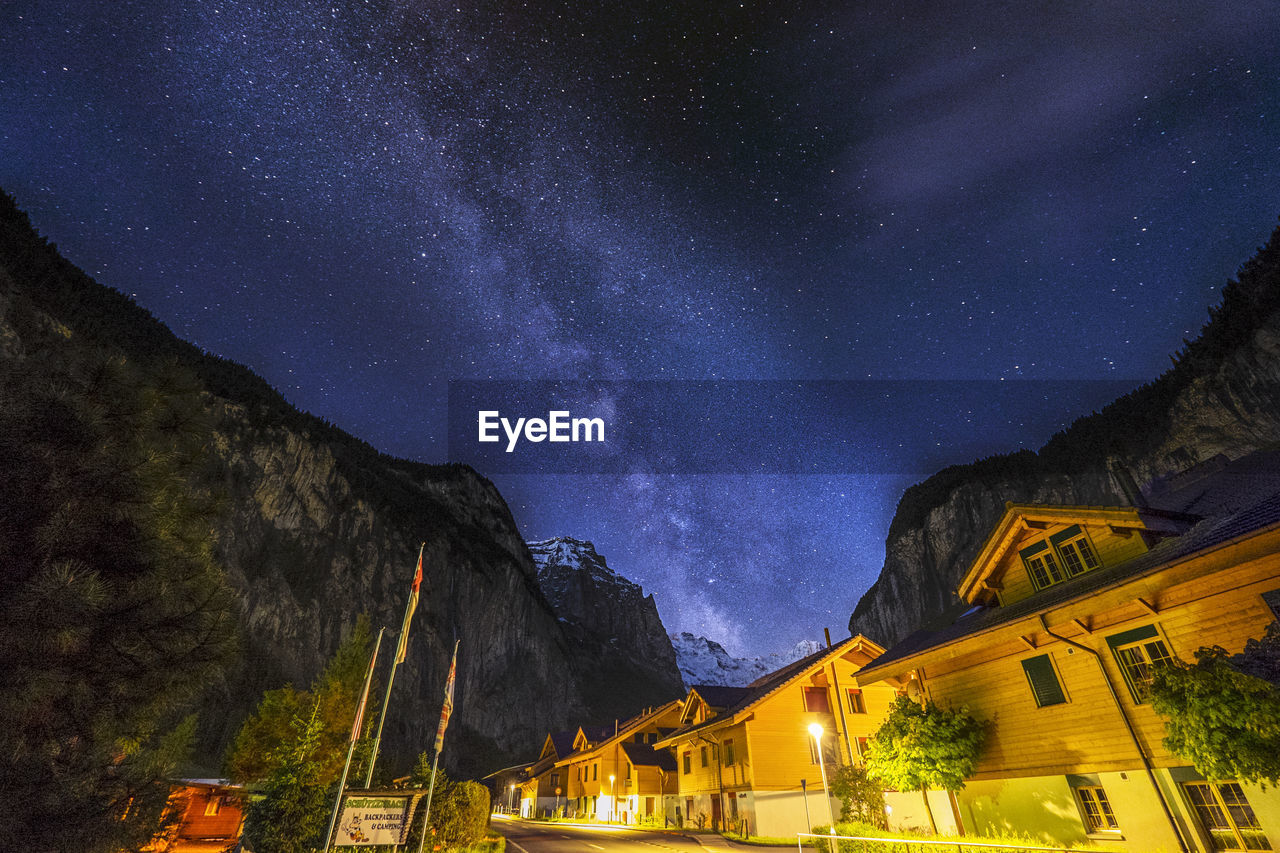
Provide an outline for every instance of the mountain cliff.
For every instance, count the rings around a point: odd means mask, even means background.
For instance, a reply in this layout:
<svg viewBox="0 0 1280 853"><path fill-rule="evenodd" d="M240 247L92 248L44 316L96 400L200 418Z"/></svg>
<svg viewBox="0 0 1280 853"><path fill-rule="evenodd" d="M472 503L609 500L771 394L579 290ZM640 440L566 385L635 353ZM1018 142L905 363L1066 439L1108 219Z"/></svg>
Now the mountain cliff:
<svg viewBox="0 0 1280 853"><path fill-rule="evenodd" d="M208 466L198 487L219 494L213 549L239 602L240 661L202 703L201 759L211 771L240 723L266 688L310 682L362 612L394 634L400 624L420 542L424 544L422 593L411 632L407 659L397 672L384 739L384 766L398 770L431 746L454 639L460 640L456 705L441 763L464 775L537 748L546 732L612 716L617 702L615 685L598 682L600 670L626 671L633 662L633 649L582 643L577 631L558 619L539 587L535 567L506 504L492 484L467 467L421 464L389 457L322 420L298 411L253 372L185 343L124 295L95 283L37 235L7 195L0 194L0 367L32 392L55 385L61 393L86 394L99 367L115 361L134 364L144 376L170 368L190 377L207 425Z"/></svg>
<svg viewBox="0 0 1280 853"><path fill-rule="evenodd" d="M670 636L685 685L747 686L756 679L780 669L786 665L816 652L823 647L815 641L802 641L787 651L756 658L733 658L718 642L686 632Z"/></svg>
<svg viewBox="0 0 1280 853"><path fill-rule="evenodd" d="M645 596L640 587L610 569L590 542L562 537L527 544L536 566L538 583L578 649L587 650L600 661L591 679L594 684L607 686L596 705L610 709L602 718L631 716L641 706L661 704L684 693L674 650L661 621L652 595Z"/></svg>
<svg viewBox="0 0 1280 853"><path fill-rule="evenodd" d="M1196 340L1187 343L1168 372L1057 434L1037 452L1023 451L946 469L904 492L886 539L886 559L876 583L861 597L848 623L851 633L863 633L883 644L892 644L940 613L952 601L955 588L1008 501L1039 503L1129 505L1139 485L1157 507L1179 474L1214 457L1237 458L1280 442L1280 233L1280 228L1223 290L1223 299ZM1166 506L1195 512L1194 505Z"/></svg>

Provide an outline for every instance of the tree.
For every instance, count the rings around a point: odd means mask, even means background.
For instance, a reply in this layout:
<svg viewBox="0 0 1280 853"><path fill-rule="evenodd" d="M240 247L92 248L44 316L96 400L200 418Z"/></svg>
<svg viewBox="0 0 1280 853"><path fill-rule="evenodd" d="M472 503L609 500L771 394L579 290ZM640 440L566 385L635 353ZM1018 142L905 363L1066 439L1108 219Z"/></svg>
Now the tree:
<svg viewBox="0 0 1280 853"><path fill-rule="evenodd" d="M169 780L189 751L195 724L186 717L207 688L219 679L235 650L235 625L230 593L210 547L217 504L210 490L207 453L212 429L195 379L172 363L150 370L95 352L80 352L72 366L32 352L22 363L0 366L0 625L0 789L0 849L110 851L138 849L158 831L170 791Z"/></svg>
<svg viewBox="0 0 1280 853"><path fill-rule="evenodd" d="M875 736L867 758L868 773L889 787L899 790L921 790L931 827L936 835L938 829L926 796L929 788L954 792L963 788L965 779L972 774L986 736L986 724L974 719L965 708L953 711L940 708L930 700L921 705L905 696L899 696Z"/></svg>
<svg viewBox="0 0 1280 853"><path fill-rule="evenodd" d="M884 823L884 810L885 804L882 785L871 777L865 767L854 765L842 765L832 774L830 780L830 790L832 795L841 801L840 822L847 822L855 820L880 826Z"/></svg>
<svg viewBox="0 0 1280 853"><path fill-rule="evenodd" d="M1153 709L1166 719L1164 744L1171 751L1191 761L1199 772L1209 779L1278 783L1280 774L1280 623L1272 622L1261 640L1250 639L1241 655L1230 656L1221 646L1200 648L1192 665L1177 660L1155 671L1150 694Z"/></svg>
<svg viewBox="0 0 1280 853"><path fill-rule="evenodd" d="M361 613L352 629L309 690L301 691L290 685L265 693L258 707L242 726L228 751L226 762L227 773L235 781L246 783L264 780L275 771L281 745L294 740L295 720L315 711L319 725L315 752L320 781L325 784L333 783L340 775L346 756L352 724L373 648L373 637L367 615ZM351 778L362 778L371 747L366 738L358 744L353 758ZM376 687L372 687L364 719L365 733L376 723Z"/></svg>
<svg viewBox="0 0 1280 853"><path fill-rule="evenodd" d="M318 705L313 709L309 720L297 716L292 722L295 738L278 747L271 755L272 769L260 791L261 796L250 800L246 815L244 832L257 853L305 853L321 846L330 811L329 786L322 781L322 762L317 758L323 728Z"/></svg>
<svg viewBox="0 0 1280 853"><path fill-rule="evenodd" d="M443 770L437 768L429 818L435 842L447 845L468 845L482 840L487 835L491 802L488 789L476 782L452 780ZM423 752L419 756L411 777L412 786L425 789L431 787L432 763L429 753ZM420 829L413 833L409 847L413 848L420 834ZM425 798L419 808L425 809Z"/></svg>

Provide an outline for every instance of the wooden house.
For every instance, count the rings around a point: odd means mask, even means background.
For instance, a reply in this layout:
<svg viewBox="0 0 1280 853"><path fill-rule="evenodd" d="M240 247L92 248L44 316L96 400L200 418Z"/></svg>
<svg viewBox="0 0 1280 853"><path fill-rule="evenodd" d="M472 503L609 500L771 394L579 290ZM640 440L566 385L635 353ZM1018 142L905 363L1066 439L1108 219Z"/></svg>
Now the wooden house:
<svg viewBox="0 0 1280 853"><path fill-rule="evenodd" d="M579 730L567 730L548 734L537 761L525 767L522 776L518 781L519 812L522 817L550 817L567 802L563 769L555 767L556 763L572 753Z"/></svg>
<svg viewBox="0 0 1280 853"><path fill-rule="evenodd" d="M567 800L566 814L603 821L632 824L663 822L664 799L676 793L671 757L654 751L653 743L676 727L683 704L683 700L674 700L661 706L648 709L628 720L601 727L581 727L575 734L572 753L554 763L555 770L563 772Z"/></svg>
<svg viewBox="0 0 1280 853"><path fill-rule="evenodd" d="M1280 608L1280 494L1252 498L1247 488L1234 494L1233 507L1204 516L1140 507L1080 507L1009 504L957 588L960 601L949 617L904 639L859 674L950 708L966 707L973 716L990 722L988 738L974 775L958 795L929 794L939 825L968 833L1013 832L1061 845L1099 839L1133 850L1255 850L1280 848L1280 793L1232 780L1209 782L1163 746L1164 724L1146 698L1154 667L1172 659L1193 660L1196 649L1214 644L1239 653L1248 639L1261 636ZM900 810L890 823L925 825L922 813Z"/></svg>
<svg viewBox="0 0 1280 853"><path fill-rule="evenodd" d="M168 808L179 814L178 820L166 835L156 839L144 849L157 853L219 853L236 847L240 841L244 820L244 791L240 786L216 779L188 779L173 783Z"/></svg>
<svg viewBox="0 0 1280 853"><path fill-rule="evenodd" d="M860 672L884 650L863 636L855 635L742 687L693 686L685 701L678 729L655 744L674 751L680 788L672 819L684 825L748 831L756 835L787 836L829 822L828 800L824 800L818 744L822 743L822 760L829 773L845 763L857 763L896 695L896 689L886 684L865 684ZM822 726L824 734L820 741L811 736L808 727L815 722Z"/></svg>

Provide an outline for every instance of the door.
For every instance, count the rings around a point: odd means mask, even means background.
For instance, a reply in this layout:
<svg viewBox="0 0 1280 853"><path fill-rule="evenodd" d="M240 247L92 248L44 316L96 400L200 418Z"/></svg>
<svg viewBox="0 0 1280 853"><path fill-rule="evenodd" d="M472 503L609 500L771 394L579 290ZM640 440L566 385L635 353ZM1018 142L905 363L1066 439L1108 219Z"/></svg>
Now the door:
<svg viewBox="0 0 1280 853"><path fill-rule="evenodd" d="M723 818L722 811L722 803L720 795L716 794L711 797L712 813L712 830L716 832L720 832Z"/></svg>

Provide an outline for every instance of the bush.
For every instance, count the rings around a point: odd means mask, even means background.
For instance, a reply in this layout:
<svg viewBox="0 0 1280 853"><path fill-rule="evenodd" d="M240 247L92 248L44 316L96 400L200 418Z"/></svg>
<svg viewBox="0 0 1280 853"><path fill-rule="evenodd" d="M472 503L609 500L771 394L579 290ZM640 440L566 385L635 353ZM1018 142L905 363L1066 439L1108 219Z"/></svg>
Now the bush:
<svg viewBox="0 0 1280 853"><path fill-rule="evenodd" d="M489 790L476 782L451 780L444 771L437 768L429 818L436 843L451 846L463 846L480 842L487 837L491 804ZM420 755L412 775L412 784L416 787L431 788L432 767L428 756L425 752ZM416 849L420 829L416 828L411 834L409 849ZM418 808L426 808L425 799Z"/></svg>
<svg viewBox="0 0 1280 853"><path fill-rule="evenodd" d="M830 786L831 794L841 801L840 822L855 821L882 826L885 818L885 803L882 784L870 778L865 767L854 765L843 765L832 774Z"/></svg>

